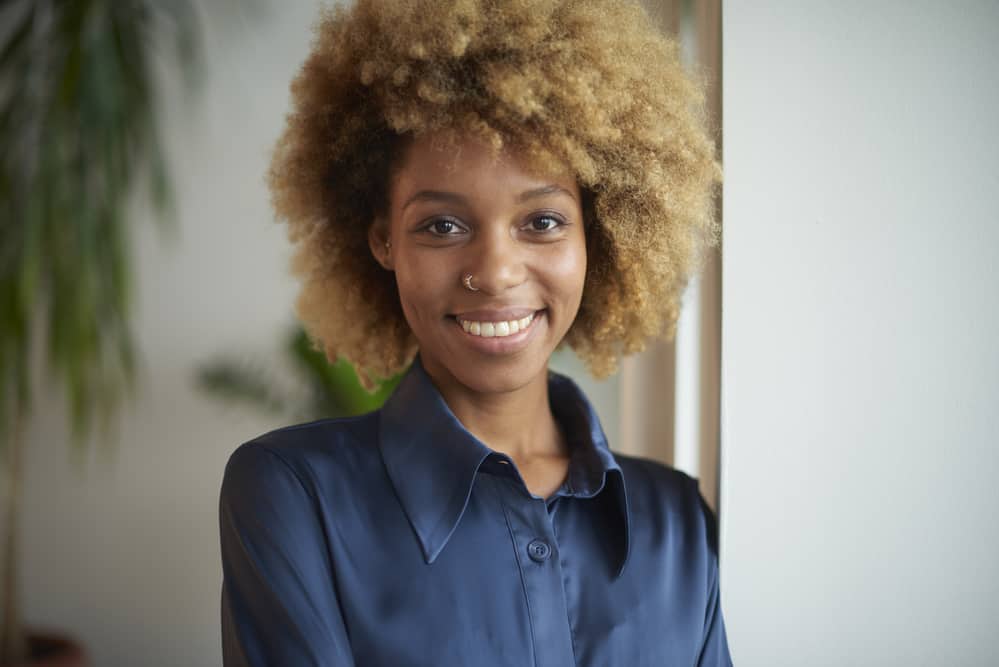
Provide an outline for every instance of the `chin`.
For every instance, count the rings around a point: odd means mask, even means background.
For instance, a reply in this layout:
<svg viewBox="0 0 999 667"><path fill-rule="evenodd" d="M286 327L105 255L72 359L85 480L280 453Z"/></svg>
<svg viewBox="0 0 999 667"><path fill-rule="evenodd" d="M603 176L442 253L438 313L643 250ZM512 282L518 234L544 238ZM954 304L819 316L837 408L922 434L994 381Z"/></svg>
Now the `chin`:
<svg viewBox="0 0 999 667"><path fill-rule="evenodd" d="M438 368L442 367L456 382L474 393L483 394L499 394L513 392L529 385L547 372L548 358L540 353L527 356L513 355L509 357L494 357L482 355L459 355L445 356L446 361L441 362L439 358L432 361Z"/></svg>
<svg viewBox="0 0 999 667"><path fill-rule="evenodd" d="M516 367L497 372L490 373L488 377L483 378L480 373L467 373L472 377L462 378L463 384L476 392L486 394L497 394L513 392L531 384L547 368L547 364L539 364L535 363L528 367Z"/></svg>

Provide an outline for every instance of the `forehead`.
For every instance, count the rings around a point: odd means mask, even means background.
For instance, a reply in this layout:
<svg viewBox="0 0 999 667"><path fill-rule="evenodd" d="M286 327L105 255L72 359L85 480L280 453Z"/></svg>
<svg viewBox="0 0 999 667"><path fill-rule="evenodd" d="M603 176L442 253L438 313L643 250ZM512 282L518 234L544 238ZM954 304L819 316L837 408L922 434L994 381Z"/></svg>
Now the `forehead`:
<svg viewBox="0 0 999 667"><path fill-rule="evenodd" d="M542 172L534 168L518 154L507 150L496 151L482 140L471 136L446 137L438 134L426 134L412 140L405 149L392 180L392 197L397 201L421 190L430 190L456 192L470 197L515 198L521 193L549 185L559 185L578 197L579 191L575 179L568 170Z"/></svg>

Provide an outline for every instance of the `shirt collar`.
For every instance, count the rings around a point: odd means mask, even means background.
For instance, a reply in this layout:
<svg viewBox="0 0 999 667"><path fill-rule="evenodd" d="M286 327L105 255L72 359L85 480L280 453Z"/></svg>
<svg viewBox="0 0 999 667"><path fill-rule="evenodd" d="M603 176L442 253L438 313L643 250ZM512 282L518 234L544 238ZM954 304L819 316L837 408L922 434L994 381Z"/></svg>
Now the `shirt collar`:
<svg viewBox="0 0 999 667"><path fill-rule="evenodd" d="M490 456L507 458L476 439L457 419L424 369L419 354L381 410L379 445L387 471L409 521L420 542L426 562L431 564L444 548L464 513L479 468ZM616 577L622 573L628 558L630 537L630 516L622 472L608 446L596 413L577 385L570 378L549 371L549 397L552 408L572 448L572 458L563 494L587 498L609 495L614 510L608 530L608 538L617 544L619 556Z"/></svg>

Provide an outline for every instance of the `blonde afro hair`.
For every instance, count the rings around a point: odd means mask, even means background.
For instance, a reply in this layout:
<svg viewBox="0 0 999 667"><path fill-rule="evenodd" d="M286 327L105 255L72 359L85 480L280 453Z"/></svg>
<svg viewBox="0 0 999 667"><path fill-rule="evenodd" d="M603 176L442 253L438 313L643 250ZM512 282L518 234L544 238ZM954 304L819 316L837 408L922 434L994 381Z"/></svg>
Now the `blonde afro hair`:
<svg viewBox="0 0 999 667"><path fill-rule="evenodd" d="M366 234L371 222L386 211L389 179L408 138L427 132L476 135L497 150L508 147L539 169L568 168L576 177L586 202L588 266L581 308L565 339L598 378L614 372L619 355L640 351L649 337L674 335L683 288L700 267L705 249L719 241L713 199L721 174L707 128L702 87L682 70L676 43L658 33L639 5L617 0L359 0L353 7L321 11L310 53L291 86L292 108L274 153L268 176L277 217L288 222L288 235L295 248L292 270L302 283L295 310L312 338L332 361L342 357L352 362L367 386L402 369L414 356L418 345L404 318L394 280L372 257Z"/></svg>

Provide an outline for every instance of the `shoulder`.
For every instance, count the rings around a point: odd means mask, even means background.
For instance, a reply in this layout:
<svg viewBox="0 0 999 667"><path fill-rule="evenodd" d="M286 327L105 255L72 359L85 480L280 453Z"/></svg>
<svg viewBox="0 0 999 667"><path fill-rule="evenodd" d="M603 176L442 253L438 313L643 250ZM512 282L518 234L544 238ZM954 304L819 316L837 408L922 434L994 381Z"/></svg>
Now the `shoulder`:
<svg viewBox="0 0 999 667"><path fill-rule="evenodd" d="M613 453L622 471L632 522L649 521L668 528L669 532L675 534L677 530L684 539L705 546L717 555L717 523L715 514L707 504L700 491L697 479L681 471L657 461L646 458Z"/></svg>
<svg viewBox="0 0 999 667"><path fill-rule="evenodd" d="M380 469L380 457L378 451L378 411L356 417L325 419L274 429L241 444L230 454L223 474L222 497L251 490L275 493L298 486L299 495L303 488L308 495L316 496L321 487L357 479Z"/></svg>

